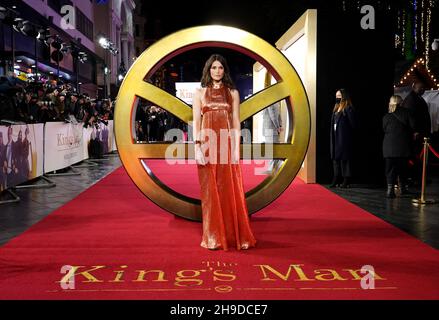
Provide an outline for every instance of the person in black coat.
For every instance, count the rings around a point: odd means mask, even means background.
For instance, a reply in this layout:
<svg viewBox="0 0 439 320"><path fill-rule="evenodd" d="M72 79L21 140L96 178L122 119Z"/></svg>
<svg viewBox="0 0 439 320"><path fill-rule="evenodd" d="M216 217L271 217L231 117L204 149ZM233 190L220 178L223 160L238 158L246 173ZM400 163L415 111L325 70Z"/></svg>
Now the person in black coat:
<svg viewBox="0 0 439 320"><path fill-rule="evenodd" d="M409 111L405 108L401 107L402 99L399 95L395 95L390 98L388 113L383 118L383 128L384 132L383 149L383 155L385 159L385 165L387 185L387 192L386 196L389 198L395 198L394 186L399 178L400 194L408 194L407 176L408 160L412 153L411 144L413 137L413 133L415 129L415 122Z"/></svg>
<svg viewBox="0 0 439 320"><path fill-rule="evenodd" d="M403 107L407 108L413 119L415 127L414 132L414 138L412 141L412 160L414 164L410 171L411 178L415 181L419 180L422 174L422 161L417 157L421 152L423 148L424 138L431 136L431 119L427 103L422 96L425 92L424 83L417 81L412 84L412 90L404 100L402 104Z"/></svg>
<svg viewBox="0 0 439 320"><path fill-rule="evenodd" d="M341 89L336 92L336 103L333 109L331 120L330 143L330 154L333 164L334 175L330 187L334 187L338 185L340 177L343 177L343 182L341 187L345 188L349 187L350 179L352 176L352 165L354 136L354 130L356 126L355 113L351 100L348 93L345 89Z"/></svg>
<svg viewBox="0 0 439 320"><path fill-rule="evenodd" d="M418 81L413 83L411 92L407 96L402 103L403 107L407 108L414 120L415 129L415 133L417 137L417 140L421 141L421 145L424 137L429 137L431 134L431 118L429 112L428 106L426 102L422 96L425 92L424 84Z"/></svg>
<svg viewBox="0 0 439 320"><path fill-rule="evenodd" d="M150 142L155 142L159 140L159 125L160 119L159 110L157 106L150 106L148 110L147 111L148 131L147 135L149 139Z"/></svg>

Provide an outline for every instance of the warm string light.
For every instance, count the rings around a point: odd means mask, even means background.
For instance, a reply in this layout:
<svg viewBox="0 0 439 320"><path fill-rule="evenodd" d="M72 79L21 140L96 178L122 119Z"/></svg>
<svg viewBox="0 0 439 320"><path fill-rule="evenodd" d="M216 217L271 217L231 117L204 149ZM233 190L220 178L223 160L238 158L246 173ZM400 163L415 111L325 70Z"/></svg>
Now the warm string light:
<svg viewBox="0 0 439 320"><path fill-rule="evenodd" d="M397 33L395 35L395 49L399 49L398 48L401 44L401 38L400 33L401 35L401 12L398 8L397 17Z"/></svg>
<svg viewBox="0 0 439 320"><path fill-rule="evenodd" d="M401 12L398 8L397 21L397 29L400 33L401 27Z"/></svg>
<svg viewBox="0 0 439 320"><path fill-rule="evenodd" d="M401 51L402 49L402 54L404 57L405 53L405 10L403 10L402 15L402 46Z"/></svg>
<svg viewBox="0 0 439 320"><path fill-rule="evenodd" d="M413 0L413 3L414 19L413 35L414 39L414 49L416 53L417 47L417 29L418 31L417 24L417 0Z"/></svg>
<svg viewBox="0 0 439 320"><path fill-rule="evenodd" d="M423 42L425 41L424 36L424 1L426 0L422 0L421 3L421 41Z"/></svg>
<svg viewBox="0 0 439 320"><path fill-rule="evenodd" d="M431 16L432 0L429 0L427 6L427 22L426 29L425 48L425 57L427 69L429 66L429 52L430 34L430 30Z"/></svg>
<svg viewBox="0 0 439 320"><path fill-rule="evenodd" d="M395 44L394 42L395 49L397 49L401 43L400 38L401 37L397 34L395 34Z"/></svg>
<svg viewBox="0 0 439 320"><path fill-rule="evenodd" d="M423 58L419 58L414 62L412 66L400 80L400 84L403 84L411 74L414 70L414 69L418 67L418 65L424 65L425 68L431 80L434 84L434 86L439 87L439 83L438 83L436 78L432 75L430 69L426 66L426 62Z"/></svg>

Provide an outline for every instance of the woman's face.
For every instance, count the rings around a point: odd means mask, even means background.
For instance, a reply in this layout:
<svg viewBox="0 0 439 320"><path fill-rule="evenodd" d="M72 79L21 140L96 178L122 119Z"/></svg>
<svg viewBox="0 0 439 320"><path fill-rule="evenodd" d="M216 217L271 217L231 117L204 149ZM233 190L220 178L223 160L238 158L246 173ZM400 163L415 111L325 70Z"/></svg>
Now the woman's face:
<svg viewBox="0 0 439 320"><path fill-rule="evenodd" d="M224 68L222 64L218 61L214 61L211 66L210 70L210 74L211 78L215 81L221 81L224 75Z"/></svg>
<svg viewBox="0 0 439 320"><path fill-rule="evenodd" d="M342 99L342 95L340 91L337 91L336 94L336 98Z"/></svg>

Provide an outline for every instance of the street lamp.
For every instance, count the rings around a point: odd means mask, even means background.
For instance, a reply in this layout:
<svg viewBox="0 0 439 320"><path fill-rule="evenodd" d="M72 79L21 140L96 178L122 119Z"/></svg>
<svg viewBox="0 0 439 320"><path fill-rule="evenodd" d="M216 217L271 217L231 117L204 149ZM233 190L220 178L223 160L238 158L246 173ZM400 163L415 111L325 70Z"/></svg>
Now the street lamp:
<svg viewBox="0 0 439 320"><path fill-rule="evenodd" d="M69 49L74 60L75 73L76 79L76 90L79 94L80 90L80 84L82 84L79 80L79 67L80 63L84 63L86 62L88 58L87 54L83 51L81 51L79 45L72 41L70 43Z"/></svg>
<svg viewBox="0 0 439 320"><path fill-rule="evenodd" d="M102 36L99 39L99 44L102 46L100 47L107 48L109 44L109 40L106 38Z"/></svg>
<svg viewBox="0 0 439 320"><path fill-rule="evenodd" d="M125 76L127 71L126 72L125 66L123 61L122 61L120 66L118 70L118 80L120 85Z"/></svg>
<svg viewBox="0 0 439 320"><path fill-rule="evenodd" d="M118 50L112 42L107 38L103 36L100 36L98 40L100 46L106 50L110 51L113 55L117 55L117 54L119 51Z"/></svg>
<svg viewBox="0 0 439 320"><path fill-rule="evenodd" d="M104 97L106 100L108 96L107 79L107 75L111 73L110 69L108 68L106 64L105 63L104 70Z"/></svg>
<svg viewBox="0 0 439 320"><path fill-rule="evenodd" d="M99 45L105 50L104 57L104 97L106 100L108 96L107 79L107 75L111 73L111 70L108 68L107 63L107 51L111 53L113 55L117 55L119 51L118 50L115 46L109 39L104 36L99 36L98 41Z"/></svg>

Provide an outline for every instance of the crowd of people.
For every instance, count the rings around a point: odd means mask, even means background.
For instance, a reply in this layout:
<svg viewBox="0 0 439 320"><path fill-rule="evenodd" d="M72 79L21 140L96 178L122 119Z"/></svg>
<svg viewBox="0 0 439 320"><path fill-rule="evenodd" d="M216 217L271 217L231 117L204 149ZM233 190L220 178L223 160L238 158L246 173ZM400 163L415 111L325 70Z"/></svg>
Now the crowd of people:
<svg viewBox="0 0 439 320"><path fill-rule="evenodd" d="M167 136L167 132L171 129L180 129L183 134L178 140L187 140L187 125L182 121L162 108L157 106L140 102L139 106L136 113L136 123L135 127L136 133L136 141L142 142L175 141L176 137Z"/></svg>
<svg viewBox="0 0 439 320"><path fill-rule="evenodd" d="M3 77L0 77L0 120L3 124L26 123L43 123L53 121L75 121L84 123L85 127L99 123L101 121L113 120L113 102L109 99L96 99L91 97L86 93L78 93L74 87L70 84L60 82L55 80L43 82L25 82L13 77Z"/></svg>
<svg viewBox="0 0 439 320"><path fill-rule="evenodd" d="M422 96L425 91L424 84L418 81L413 83L411 93L404 99L398 95L394 95L389 99L388 112L383 118L382 126L384 135L382 147L387 185L386 198L396 198L395 187L400 195L409 194L409 180L415 181L420 179L422 172L420 153L423 147L424 139L431 136L431 120L427 104ZM350 187L350 180L353 176L352 167L354 140L356 125L356 113L348 92L343 89L336 91L336 99L331 120L330 145L330 153L333 164L333 179L330 187L338 186L344 188Z"/></svg>
<svg viewBox="0 0 439 320"><path fill-rule="evenodd" d="M28 124L52 122L60 122L80 123L86 128L90 126L97 129L100 123L104 124L104 129L99 131L103 137L91 139L89 147L89 153L91 157L98 158L108 151L108 145L102 142L108 134L106 127L108 121L113 119L114 103L109 99L95 99L84 93L78 93L72 85L54 80L38 81L24 81L17 77L11 77L1 76L0 81L0 125L8 127L7 132L0 132L0 192L10 187L28 180L31 167L30 155L31 149L28 139L29 128ZM14 142L12 135L12 125L23 125L24 129L20 129Z"/></svg>

